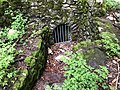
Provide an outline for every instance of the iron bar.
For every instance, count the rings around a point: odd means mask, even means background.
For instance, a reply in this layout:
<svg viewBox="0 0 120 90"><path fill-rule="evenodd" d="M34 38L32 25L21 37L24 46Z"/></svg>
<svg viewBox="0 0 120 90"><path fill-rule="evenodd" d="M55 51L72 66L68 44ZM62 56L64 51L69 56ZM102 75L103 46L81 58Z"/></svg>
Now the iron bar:
<svg viewBox="0 0 120 90"><path fill-rule="evenodd" d="M59 25L55 28L53 32L54 42L56 43L68 41L71 41L71 27L70 27L66 24L62 24L60 25Z"/></svg>

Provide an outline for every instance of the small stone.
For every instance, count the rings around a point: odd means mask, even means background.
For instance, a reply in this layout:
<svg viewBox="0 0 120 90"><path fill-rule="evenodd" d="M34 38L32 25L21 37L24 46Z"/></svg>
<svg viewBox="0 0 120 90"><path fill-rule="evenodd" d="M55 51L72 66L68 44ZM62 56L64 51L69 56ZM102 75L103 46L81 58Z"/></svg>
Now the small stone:
<svg viewBox="0 0 120 90"><path fill-rule="evenodd" d="M60 61L63 56L64 55L58 55L55 59L58 61Z"/></svg>
<svg viewBox="0 0 120 90"><path fill-rule="evenodd" d="M115 19L111 16L107 16L106 18L112 21Z"/></svg>
<svg viewBox="0 0 120 90"><path fill-rule="evenodd" d="M118 17L120 17L120 13L115 12L115 15Z"/></svg>
<svg viewBox="0 0 120 90"><path fill-rule="evenodd" d="M17 32L19 31L11 29L8 31L8 35L12 35L11 36L15 34L15 33L19 33Z"/></svg>
<svg viewBox="0 0 120 90"><path fill-rule="evenodd" d="M103 28L102 27L98 27L99 32L102 32Z"/></svg>
<svg viewBox="0 0 120 90"><path fill-rule="evenodd" d="M112 82L113 85L117 80L116 77Z"/></svg>
<svg viewBox="0 0 120 90"><path fill-rule="evenodd" d="M62 52L64 52L66 51L62 49L58 49Z"/></svg>
<svg viewBox="0 0 120 90"><path fill-rule="evenodd" d="M62 57L68 58L68 57L63 55L59 55L55 58L57 61L61 61Z"/></svg>
<svg viewBox="0 0 120 90"><path fill-rule="evenodd" d="M23 76L26 76L26 73L22 73Z"/></svg>
<svg viewBox="0 0 120 90"><path fill-rule="evenodd" d="M55 27L55 25L54 24L50 24L51 27Z"/></svg>
<svg viewBox="0 0 120 90"><path fill-rule="evenodd" d="M97 3L101 3L102 5L103 1L104 0L96 0Z"/></svg>
<svg viewBox="0 0 120 90"><path fill-rule="evenodd" d="M120 59L117 59L117 62L120 62Z"/></svg>
<svg viewBox="0 0 120 90"><path fill-rule="evenodd" d="M69 4L64 4L63 7L69 7Z"/></svg>
<svg viewBox="0 0 120 90"><path fill-rule="evenodd" d="M48 54L53 54L52 50L49 48L48 49Z"/></svg>
<svg viewBox="0 0 120 90"><path fill-rule="evenodd" d="M111 78L113 77L112 74L109 74L108 77Z"/></svg>
<svg viewBox="0 0 120 90"><path fill-rule="evenodd" d="M114 59L113 62L115 65L117 63Z"/></svg>

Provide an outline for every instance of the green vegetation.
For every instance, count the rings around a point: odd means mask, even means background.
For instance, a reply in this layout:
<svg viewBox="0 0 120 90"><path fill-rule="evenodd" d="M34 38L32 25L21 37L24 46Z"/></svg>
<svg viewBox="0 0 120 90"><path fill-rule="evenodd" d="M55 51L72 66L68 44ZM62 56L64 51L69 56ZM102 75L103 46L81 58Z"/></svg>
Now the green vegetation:
<svg viewBox="0 0 120 90"><path fill-rule="evenodd" d="M102 66L101 65L99 69L95 69L87 64L87 60L86 59L87 55L85 55L84 51L80 53L77 52L77 50L86 48L91 49L95 48L102 49L106 55L110 58L116 57L120 58L120 47L119 42L115 35L109 32L102 32L100 33L98 29L98 25L95 21L97 15L98 16L105 15L107 10L112 10L119 9L120 7L120 3L118 3L112 0L106 0L102 3L94 3L96 4L92 6L89 6L88 1L89 0L78 0L76 1L76 5L70 6L74 9L70 9L68 8L64 10L63 9L63 5L62 4L63 0L58 0L59 5L58 3L56 6L56 2L49 0L23 0L24 3L21 4L22 0L0 0L0 34L0 85L4 89L6 88L4 87L9 87L13 86L16 90L21 87L26 89L26 90L30 87L32 89L29 85L36 81L39 77L41 73L41 71L45 65L47 57L43 57L47 54L47 47L51 42L48 37L50 32L48 32L49 27L44 26L49 24L53 26L54 23L58 23L59 20L61 24L62 23L66 23L70 19L72 23L74 23L79 26L77 26L78 31L74 32L77 34L74 38L78 37L77 38L77 40L80 41L73 49L73 53L68 53L67 56L68 58L63 57L62 61L66 64L65 70L66 70L64 74L66 76L66 80L64 82L62 86L55 85L54 87L48 86L47 85L46 90L70 90L68 89L75 90L96 90L99 88L102 90L108 89L109 87L106 82L108 71L106 67ZM36 13L37 20L30 22L30 24L32 24L30 28L37 28L36 31L33 31L32 37L34 38L35 34L36 34L40 35L41 31L43 31L41 35L40 40L37 47L40 47L38 51L33 53L31 53L35 55L27 57L24 61L27 67L27 69L20 72L25 75L23 76L25 77L20 78L22 82L20 83L17 81L18 77L18 75L17 77L19 71L15 67L14 61L16 53L15 45L16 45L17 40L21 39L23 34L25 34L25 29L27 25L26 24L28 20L29 19L23 15L27 14L30 17L35 16ZM33 8L27 12L26 9L27 8L31 7L32 2L37 2L44 5L39 5L39 7L38 8L36 4L37 9ZM43 30L37 31L37 29L41 29L41 27L44 27ZM42 21L38 20L38 19L40 15L41 20ZM90 53L88 49L86 53ZM25 1L28 4L24 5ZM22 10L24 14L21 12ZM110 26L108 29L111 28ZM25 8L25 10L22 9ZM70 14L73 13L72 15ZM18 82L17 84L15 83Z"/></svg>
<svg viewBox="0 0 120 90"><path fill-rule="evenodd" d="M6 0L0 0L0 4L2 4L3 1L8 1Z"/></svg>
<svg viewBox="0 0 120 90"><path fill-rule="evenodd" d="M116 2L115 0L105 0L104 3L106 7L107 10L111 10L120 9L120 2Z"/></svg>
<svg viewBox="0 0 120 90"><path fill-rule="evenodd" d="M20 12L16 12L16 15L13 17L12 18L13 22L11 22L11 26L9 27L2 28L0 32L0 85L4 87L5 86L10 85L10 83L14 83L16 79L16 77L15 79L17 71L16 68L12 64L14 61L16 51L14 47L16 43L15 44L15 40L19 38L19 36L20 38L23 33L24 35L25 29L25 24L27 21L27 19L23 17L23 16ZM5 14L9 15L7 14L11 15L13 12L10 10L11 11L6 11Z"/></svg>
<svg viewBox="0 0 120 90"><path fill-rule="evenodd" d="M67 90L71 88L73 90L78 90L78 87L81 90L96 90L101 87L102 88L104 89L108 87L107 86L105 82L105 80L107 77L108 72L106 67L100 66L102 68L98 69L94 70L94 69L86 64L86 60L84 59L84 55L81 53L77 53L75 54L71 54L70 57L72 57L68 59L64 59L63 62L65 62L68 66L65 67L66 73L65 71L65 75L67 78L64 83L63 86L64 89Z"/></svg>
<svg viewBox="0 0 120 90"><path fill-rule="evenodd" d="M108 89L108 87L105 81L107 77L108 73L108 71L106 67L102 66L100 66L100 69L95 69L90 66L88 66L85 59L84 60L84 55L81 53L69 53L68 56L69 57L71 58L65 58L65 56L62 60L63 62L67 64L66 68L65 66L65 70L66 70L64 74L67 78L64 82L62 86L63 87L53 87L54 90L70 90L68 89L75 90L97 90L98 88L102 88L100 89L105 90L107 87ZM49 88L51 87L50 86L48 86L47 85L46 90L53 90Z"/></svg>
<svg viewBox="0 0 120 90"><path fill-rule="evenodd" d="M100 35L102 39L101 40L101 44L102 44L104 49L105 49L106 54L110 57L120 57L120 45L118 44L118 40L115 35L116 34L113 34L109 32L102 32Z"/></svg>
<svg viewBox="0 0 120 90"><path fill-rule="evenodd" d="M79 43L75 46L74 46L73 50L75 50L75 51L79 49L80 48L84 48L88 47L89 48L93 47L94 49L94 47L99 48L103 50L104 50L104 51L108 57L120 57L120 45L118 43L118 38L117 40L116 35L109 32L103 32L99 34L100 37L101 38L92 42L90 41L92 40L89 40L83 41Z"/></svg>
<svg viewBox="0 0 120 90"><path fill-rule="evenodd" d="M107 77L108 73L108 71L106 67L101 65L99 69L95 69L90 66L87 64L85 58L88 57L84 54L86 53L77 53L75 52L81 48L91 48L92 45L92 49L96 47L97 48L101 48L105 52L107 56L111 58L112 57L119 57L120 55L120 45L118 44L118 40L115 35L109 32L103 32L99 35L101 39L100 40L96 40L92 42L90 41L92 40L83 41L78 44L73 48L74 52L75 53L67 53L67 57L70 57L68 58L65 57L61 59L67 66L65 67L65 71L66 70L64 74L67 78L64 82L62 86L54 85L54 87L50 87L49 85L46 86L46 90L70 90L68 89L75 90L98 90L96 89L101 88L103 90L108 89L106 88L110 88L109 87L106 82ZM89 53L88 49L87 52Z"/></svg>

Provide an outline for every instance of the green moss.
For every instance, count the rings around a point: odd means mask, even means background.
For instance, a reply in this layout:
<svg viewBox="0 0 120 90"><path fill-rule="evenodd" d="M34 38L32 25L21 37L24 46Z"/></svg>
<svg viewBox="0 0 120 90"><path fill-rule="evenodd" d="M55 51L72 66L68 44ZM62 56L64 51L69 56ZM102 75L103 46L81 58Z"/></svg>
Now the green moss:
<svg viewBox="0 0 120 90"><path fill-rule="evenodd" d="M35 57L33 56L29 56L28 58L27 56L25 60L24 60L27 65L27 66L32 67L35 65Z"/></svg>
<svg viewBox="0 0 120 90"><path fill-rule="evenodd" d="M13 87L14 90L19 90L22 86L25 79L28 74L28 73L27 69L23 69L22 68L21 73L22 74L18 75L18 79L15 83Z"/></svg>
<svg viewBox="0 0 120 90"><path fill-rule="evenodd" d="M91 40L85 40L87 41L83 41L74 46L73 50L77 51L79 48L84 48L94 45L94 42L91 42Z"/></svg>
<svg viewBox="0 0 120 90"><path fill-rule="evenodd" d="M32 90L33 87L37 79L39 79L41 74L43 71L43 69L45 65L47 58L47 51L46 53L47 49L47 48L43 41L47 41L43 39L47 39L44 37L46 37L45 32L44 30L44 34L41 35L42 39L41 37L37 43L38 49L38 50L34 52L32 52L31 56L27 57L26 57L25 61L28 67L28 74L25 79L21 88L19 89L22 90L29 90L27 89Z"/></svg>
<svg viewBox="0 0 120 90"><path fill-rule="evenodd" d="M37 41L37 45L40 49L41 45L42 39L39 39L38 43Z"/></svg>
<svg viewBox="0 0 120 90"><path fill-rule="evenodd" d="M31 64L30 63L32 57L30 55L29 57L25 57L27 58L23 61L26 62L27 64Z"/></svg>

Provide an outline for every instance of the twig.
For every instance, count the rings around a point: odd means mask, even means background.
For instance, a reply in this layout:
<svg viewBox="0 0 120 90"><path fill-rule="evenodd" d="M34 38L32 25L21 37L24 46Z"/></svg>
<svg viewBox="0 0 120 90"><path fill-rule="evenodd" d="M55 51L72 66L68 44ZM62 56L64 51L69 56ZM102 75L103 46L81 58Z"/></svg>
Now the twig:
<svg viewBox="0 0 120 90"><path fill-rule="evenodd" d="M120 71L119 67L119 63L117 63L118 69L118 73L116 83L116 90L117 90L118 86L118 82L119 76L119 69Z"/></svg>

